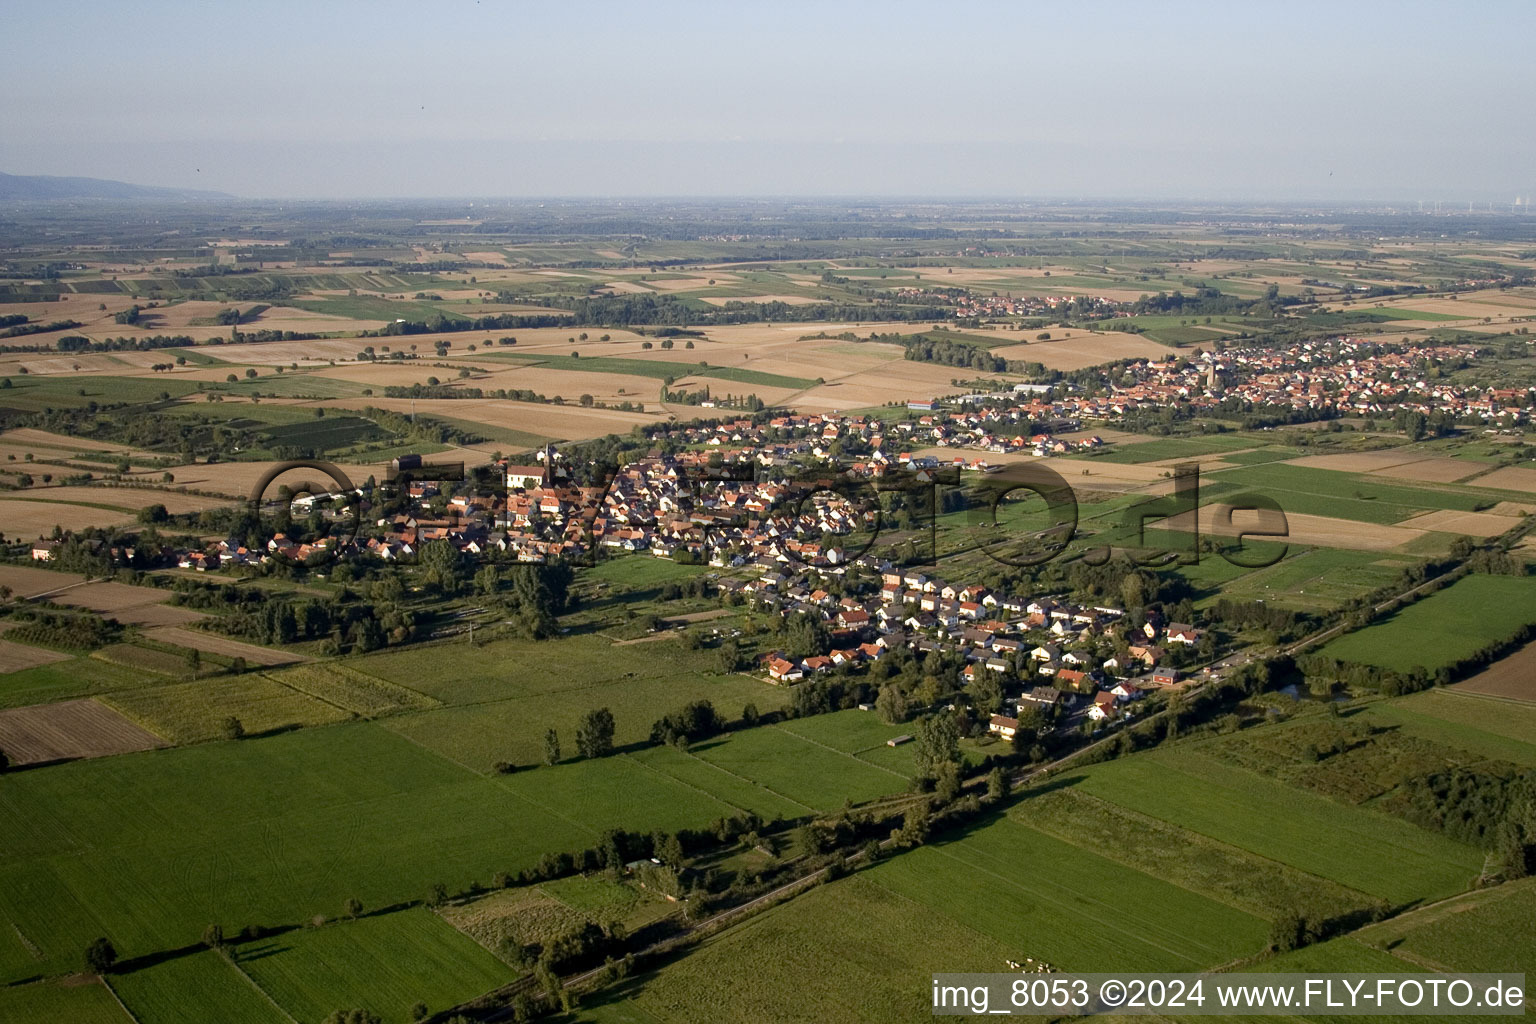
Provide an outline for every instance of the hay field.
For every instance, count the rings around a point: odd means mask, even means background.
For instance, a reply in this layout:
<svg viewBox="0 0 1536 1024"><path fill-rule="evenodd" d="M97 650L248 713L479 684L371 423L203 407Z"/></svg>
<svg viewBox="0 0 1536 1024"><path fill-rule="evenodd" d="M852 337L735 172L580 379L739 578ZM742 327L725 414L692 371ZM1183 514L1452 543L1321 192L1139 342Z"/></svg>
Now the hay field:
<svg viewBox="0 0 1536 1024"><path fill-rule="evenodd" d="M1520 491L1536 494L1536 469L1523 467L1503 467L1475 479L1475 486L1489 488Z"/></svg>
<svg viewBox="0 0 1536 1024"><path fill-rule="evenodd" d="M1005 359L1038 362L1052 370L1075 370L1119 360L1134 359L1159 360L1172 353L1173 349L1141 336L1117 332L1108 333L1072 332L1073 336L1067 337L1068 332L1060 332L1062 340L1056 340L1059 332L1053 329L1051 341L1035 341L990 349L993 354Z"/></svg>
<svg viewBox="0 0 1536 1024"><path fill-rule="evenodd" d="M9 673L69 659L70 655L47 649L0 639L0 674ZM0 743L0 750L6 749L3 743Z"/></svg>
<svg viewBox="0 0 1536 1024"><path fill-rule="evenodd" d="M1513 517L1486 512L1467 512L1452 510L1437 510L1406 519L1395 525L1404 528L1458 533L1480 538L1496 536L1516 526L1519 520Z"/></svg>
<svg viewBox="0 0 1536 1024"><path fill-rule="evenodd" d="M14 764L23 765L102 756L153 749L165 746L161 738L135 724L117 712L91 698L0 711L0 747Z"/></svg>
<svg viewBox="0 0 1536 1024"><path fill-rule="evenodd" d="M1427 535L1428 530L1396 526L1388 526L1314 515L1287 512L1284 517L1288 533L1283 542L1306 545L1372 551L1391 550L1418 540ZM1234 514L1230 526L1223 521L1218 528L1216 503L1200 507L1198 519L1199 530L1206 535L1232 537L1246 530L1268 530L1280 528L1279 518L1272 513L1253 510L1240 510ZM1147 524L1154 528L1187 531L1193 526L1188 512Z"/></svg>
<svg viewBox="0 0 1536 1024"><path fill-rule="evenodd" d="M211 633L174 626L158 626L145 631L146 636L162 642L229 657L243 657L249 664L267 666L290 664L308 660L300 655L244 643Z"/></svg>
<svg viewBox="0 0 1536 1024"><path fill-rule="evenodd" d="M1464 681L1453 685L1450 689L1474 694L1518 700L1536 702L1536 644L1527 644Z"/></svg>

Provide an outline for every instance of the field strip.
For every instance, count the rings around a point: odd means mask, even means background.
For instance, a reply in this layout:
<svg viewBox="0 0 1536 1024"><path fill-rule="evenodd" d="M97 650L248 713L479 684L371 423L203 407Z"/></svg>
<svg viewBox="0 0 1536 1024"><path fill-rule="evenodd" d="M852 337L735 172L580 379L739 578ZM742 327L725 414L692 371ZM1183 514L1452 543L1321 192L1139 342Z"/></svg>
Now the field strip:
<svg viewBox="0 0 1536 1024"><path fill-rule="evenodd" d="M873 767L885 772L910 783L910 778L883 766L861 759L854 753L845 752L810 738L794 732L781 724L773 727L803 741L822 748L863 765ZM878 745L864 749L874 750L878 749Z"/></svg>
<svg viewBox="0 0 1536 1024"><path fill-rule="evenodd" d="M220 950L222 957L234 970L243 979L287 1020L293 1024L301 1024L290 1014L246 972L233 957L223 950Z"/></svg>
<svg viewBox="0 0 1536 1024"><path fill-rule="evenodd" d="M1201 962L1188 955L1166 946L1150 937L1115 924L1111 919L1101 918L1085 912L1080 903L1087 902L1113 912L1116 908L1065 886L1056 886L1073 894L1074 899L1070 901L1061 900L1038 889L1033 889L1022 885L1006 875L998 873L939 847L930 847L938 854L996 879L1007 887L1014 889L1032 898L1050 903L1073 916L1087 917L1108 930L1155 947L1199 968L1204 966ZM1203 944L1190 939L1192 944L1215 953L1220 953Z"/></svg>
<svg viewBox="0 0 1536 1024"><path fill-rule="evenodd" d="M1090 896L1081 895L1077 889L1046 880L1044 884L1074 895L1074 898L1081 899L1087 902L1112 911L1118 909L1114 905ZM1187 940L1193 945L1213 954L1220 955L1223 951L1184 935L1179 935L1176 937ZM962 849L968 849L972 856L986 861L997 862L998 858L983 850L961 846ZM953 859L967 863L975 869L992 873L982 865L958 855L951 855ZM1011 885L1023 891L1042 898L1050 899L1038 890L1032 890L1018 883L1010 881ZM1143 923L1142 927L1155 931L1164 931L1161 925ZM1040 830L1034 829L1030 826L1015 821L1015 823L1042 835L1050 835ZM1265 920L1261 916L1248 911L1241 911L1247 916L1260 920ZM1149 875L1136 869L1131 869L1148 877L1158 877ZM1210 899L1203 893L1195 893L1203 899ZM1164 948L1158 943L1154 942L1150 939L1145 939L1152 944ZM939 852L943 853L946 851L940 848ZM1158 881L1165 881L1159 877ZM1059 902L1054 899L1050 902ZM1184 959L1193 959L1188 957Z"/></svg>
<svg viewBox="0 0 1536 1024"><path fill-rule="evenodd" d="M1440 687L1436 690L1428 692L1442 692L1462 699L1483 701L1529 707L1536 703L1535 701L1502 695L1468 690L1458 689L1456 684L1449 686Z"/></svg>
<svg viewBox="0 0 1536 1024"><path fill-rule="evenodd" d="M656 767L637 760L626 753L621 755L627 761L673 782L694 790L715 802L734 809L745 814L753 813L747 808L740 807L721 797L701 787L672 775Z"/></svg>
<svg viewBox="0 0 1536 1024"><path fill-rule="evenodd" d="M589 826L568 818L559 812L528 796L502 785L499 778L493 776L492 779L501 789L514 798L544 811L550 815L573 826L578 832L595 836L601 834Z"/></svg>
<svg viewBox="0 0 1536 1024"><path fill-rule="evenodd" d="M1372 899L1369 895L1314 874L1166 821L1088 794L1081 794L1080 798L1108 805L1132 817L1144 817L1176 832L1185 833L1202 841L1231 852L1234 859L1253 860L1280 870L1292 872L1327 883L1340 886L1358 898L1360 905L1368 905ZM1142 871L1133 859L1113 855L1103 850L1086 845L1069 835L1015 816L1011 811L1005 815L1008 819L1077 848L1123 865L1132 870ZM1239 903L1187 885L1164 874L1158 874L1161 881L1246 914L1263 918L1264 914L1253 906Z"/></svg>
<svg viewBox="0 0 1536 1024"><path fill-rule="evenodd" d="M766 785L731 771L719 765L702 758L695 758L732 777L770 793L792 804L806 808L814 813L818 812L816 808L810 807L802 802L789 797ZM689 757L697 757L690 752Z"/></svg>
<svg viewBox="0 0 1536 1024"><path fill-rule="evenodd" d="M117 1005L120 1007L128 1019L136 1024L143 1024L140 1020L128 1007L121 998L106 976L102 975L100 978L100 982L112 996Z"/></svg>

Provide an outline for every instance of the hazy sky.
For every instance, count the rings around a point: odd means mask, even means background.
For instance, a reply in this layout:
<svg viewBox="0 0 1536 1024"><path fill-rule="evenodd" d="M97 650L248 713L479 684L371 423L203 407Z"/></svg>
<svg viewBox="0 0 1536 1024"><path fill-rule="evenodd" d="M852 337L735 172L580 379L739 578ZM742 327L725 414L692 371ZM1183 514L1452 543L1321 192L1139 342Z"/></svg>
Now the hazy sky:
<svg viewBox="0 0 1536 1024"><path fill-rule="evenodd" d="M410 3L27 3L11 0L0 18L0 171L92 176L149 184L212 188L252 197L654 195L868 195L1503 200L1536 190L1536 1L1463 2L1103 3L715 3L435 0Z"/></svg>

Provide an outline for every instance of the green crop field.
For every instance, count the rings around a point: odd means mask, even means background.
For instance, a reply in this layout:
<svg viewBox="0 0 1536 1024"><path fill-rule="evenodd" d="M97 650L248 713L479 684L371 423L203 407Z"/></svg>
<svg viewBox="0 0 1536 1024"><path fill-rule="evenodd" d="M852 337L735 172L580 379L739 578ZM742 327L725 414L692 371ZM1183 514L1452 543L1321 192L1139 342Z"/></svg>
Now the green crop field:
<svg viewBox="0 0 1536 1024"><path fill-rule="evenodd" d="M1245 436L1207 435L1117 443L1109 452L1092 457L1092 461L1136 464L1178 458L1218 460L1223 457L1222 453L1255 446L1258 442Z"/></svg>
<svg viewBox="0 0 1536 1024"><path fill-rule="evenodd" d="M714 740L695 744L689 752L750 782L757 783L788 799L825 810L836 809L848 798L857 802L909 790L909 777L897 771L877 767L853 756L799 737L776 725L739 732L728 740Z"/></svg>
<svg viewBox="0 0 1536 1024"><path fill-rule="evenodd" d="M17 707L121 690L161 682L160 678L147 676L128 667L93 657L81 657L0 675L0 707Z"/></svg>
<svg viewBox="0 0 1536 1024"><path fill-rule="evenodd" d="M344 721L349 714L335 706L288 687L259 674L249 673L113 692L104 698L105 702L145 728L175 743L193 743L221 737L223 720L230 715L239 718L248 734Z"/></svg>
<svg viewBox="0 0 1536 1024"><path fill-rule="evenodd" d="M10 1024L133 1024L132 1019L126 1014L108 989L101 982L70 979L62 981L46 981L20 986L0 987L0 1019Z"/></svg>
<svg viewBox="0 0 1536 1024"><path fill-rule="evenodd" d="M508 967L468 937L422 908L333 923L317 929L302 929L268 940L239 947L239 964L272 999L303 1024L316 1024L333 1010L361 1007L372 1010L387 1024L409 1024L411 1006L421 1001L431 1010L442 1010L509 982L514 976Z"/></svg>
<svg viewBox="0 0 1536 1024"><path fill-rule="evenodd" d="M1389 307L1383 307L1370 310L1372 314L1389 314L1389 319L1400 320L1445 321L1463 320L1473 318L1474 314L1462 315Z"/></svg>
<svg viewBox="0 0 1536 1024"><path fill-rule="evenodd" d="M1484 498L1465 488L1418 486L1382 483L1367 475L1276 463L1213 471L1211 481L1230 484L1274 498L1286 512L1326 516L1380 524L1397 523L1420 512L1437 509L1472 511Z"/></svg>
<svg viewBox="0 0 1536 1024"><path fill-rule="evenodd" d="M497 782L473 775L371 724L293 732L265 739L197 746L71 763L11 777L0 794L5 819L23 824L0 835L0 871L30 894L21 908L7 908L0 932L31 929L48 963L74 965L86 941L105 933L126 957L181 946L197 938L211 920L233 931L247 924L298 923L318 913L336 913L349 895L376 907L422 896L437 881L458 889L499 871L531 866L543 852L576 849L591 844L600 823L575 823L528 802ZM19 943L0 946L0 981L28 977L41 965ZM721 814L713 808L698 826Z"/></svg>
<svg viewBox="0 0 1536 1024"><path fill-rule="evenodd" d="M375 716L403 710L417 710L436 706L438 702L414 690L359 672L339 660L307 665L299 665L267 672L267 677L274 682L359 715Z"/></svg>
<svg viewBox="0 0 1536 1024"><path fill-rule="evenodd" d="M1536 706L1486 698L1453 690L1433 689L1401 698L1373 703L1366 712L1370 718L1401 728L1405 733L1492 758L1536 768Z"/></svg>
<svg viewBox="0 0 1536 1024"><path fill-rule="evenodd" d="M899 895L862 874L819 888L756 917L657 973L644 975L584 1003L575 1020L596 1024L709 1021L713 1024L758 1024L763 1021L835 1021L851 1024L885 1024L894 1020L928 1020L931 1011L926 979L935 969L958 971L1002 971L1019 950L989 937L971 924ZM860 979L856 998L849 998L851 978Z"/></svg>
<svg viewBox="0 0 1536 1024"><path fill-rule="evenodd" d="M1510 637L1521 627L1536 620L1536 580L1518 577L1472 574L1365 627L1330 641L1318 652L1327 657L1403 671L1419 666L1431 671L1471 655L1491 643Z"/></svg>
<svg viewBox="0 0 1536 1024"><path fill-rule="evenodd" d="M971 831L961 839L935 842L882 862L866 877L928 908L935 917L947 915L1007 946L1020 962L1027 955L1067 969L1086 970L1112 961L1126 970L1192 970L1216 965L1263 949L1268 929L1261 918L1036 830L1009 816ZM1015 812L1027 818L1027 802Z"/></svg>
<svg viewBox="0 0 1536 1024"><path fill-rule="evenodd" d="M312 374L287 373L283 374L268 374L251 379L243 378L236 382L221 382L211 389L229 395L252 395L327 399L362 396L367 385L352 381Z"/></svg>
<svg viewBox="0 0 1536 1024"><path fill-rule="evenodd" d="M1439 965L1439 969L1485 972L1536 973L1536 930L1530 926L1536 919L1536 879L1527 878L1481 891L1438 906L1425 908L1362 930L1358 936L1362 941L1387 948L1424 966Z"/></svg>
<svg viewBox="0 0 1536 1024"><path fill-rule="evenodd" d="M1179 747L1069 771L1086 793L1396 904L1448 895L1465 889L1482 869L1482 852L1375 811L1352 807L1237 767L1187 747ZM1380 854L1385 848L1394 851L1389 859Z"/></svg>
<svg viewBox="0 0 1536 1024"><path fill-rule="evenodd" d="M537 355L533 354L496 352L487 354L476 354L477 358L490 358L538 365L545 368L590 372L602 372L664 380L668 378L680 380L686 377L705 377L752 385L787 388L798 390L811 387L815 380L753 370L736 366L726 367L697 362L688 362L608 356ZM579 344L574 351L580 352Z"/></svg>
<svg viewBox="0 0 1536 1024"><path fill-rule="evenodd" d="M503 699L483 698L480 702L391 717L386 727L473 770L482 771L499 762L526 765L542 762L546 730L556 729L566 757L574 756L576 724L586 712L607 706L616 723L615 743L620 746L647 741L653 724L665 714L695 700L709 700L726 721L737 719L746 703L756 703L760 711L778 710L788 698L787 692L743 675L708 675L686 671L668 672L665 661L628 661L622 657L627 649L617 647L613 656L618 668L631 667L634 674L589 683L556 662L549 666L550 675L539 681L560 689Z"/></svg>
<svg viewBox="0 0 1536 1024"><path fill-rule="evenodd" d="M1226 560L1206 553L1198 566L1181 567L1177 570L1197 586L1210 587L1207 603L1223 598L1235 600L1258 600L1289 609L1326 611L1397 581L1403 569L1415 563L1418 559L1385 557L1380 553L1337 548L1291 549L1292 554L1271 566L1249 571L1232 568ZM1244 541L1258 553L1273 548L1264 541Z"/></svg>
<svg viewBox="0 0 1536 1024"><path fill-rule="evenodd" d="M650 587L691 578L709 570L702 566L687 565L665 558L634 556L609 559L598 564L581 575L582 579L617 584L627 587Z"/></svg>
<svg viewBox="0 0 1536 1024"><path fill-rule="evenodd" d="M813 813L815 808L777 793L756 782L734 774L704 759L671 747L656 747L624 755L627 759L737 807L755 812L767 820L780 819L789 820Z"/></svg>
<svg viewBox="0 0 1536 1024"><path fill-rule="evenodd" d="M50 407L61 408L84 406L94 401L99 404L116 403L148 404L159 401L162 394L177 398L198 390L196 383L185 379L167 378L113 377L92 374L88 376L63 375L51 377L31 376L10 378L12 387L0 390L0 408L34 412Z"/></svg>
<svg viewBox="0 0 1536 1024"><path fill-rule="evenodd" d="M205 1024L216 1021L222 1024L290 1024L289 1018L217 952L203 951L164 960L149 967L113 976L112 983L117 993L141 1024Z"/></svg>
<svg viewBox="0 0 1536 1024"><path fill-rule="evenodd" d="M1372 905L1371 897L1321 877L1307 873L1179 826L1091 796L1076 787L1043 792L1014 807L1008 814L1017 821L1119 863L1269 920L1290 910L1305 911L1309 919L1328 919Z"/></svg>

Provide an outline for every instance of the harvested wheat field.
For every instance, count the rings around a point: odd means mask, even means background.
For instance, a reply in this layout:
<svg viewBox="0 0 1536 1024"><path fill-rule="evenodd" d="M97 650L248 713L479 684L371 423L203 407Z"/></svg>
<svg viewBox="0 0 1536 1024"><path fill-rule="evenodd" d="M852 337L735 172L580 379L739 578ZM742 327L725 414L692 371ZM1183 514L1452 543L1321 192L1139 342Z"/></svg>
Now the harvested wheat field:
<svg viewBox="0 0 1536 1024"><path fill-rule="evenodd" d="M134 519L134 513L128 510L96 507L54 501L5 498L0 500L0 523L4 523L4 535L11 540L28 541L52 535L55 526L66 532L82 530L89 527L106 527L126 524Z"/></svg>
<svg viewBox="0 0 1536 1024"><path fill-rule="evenodd" d="M297 663L308 659L299 655L236 641L219 635L172 625L154 627L145 631L145 635L152 639L177 646L194 648L206 652L231 657L242 657L250 664L267 666Z"/></svg>
<svg viewBox="0 0 1536 1024"><path fill-rule="evenodd" d="M1372 471L1372 475L1406 479L1418 482L1441 483L1458 482L1483 470L1484 464L1464 459L1440 457L1422 459L1417 461L1396 465Z"/></svg>
<svg viewBox="0 0 1536 1024"><path fill-rule="evenodd" d="M585 409L576 404L560 406L491 399L423 399L414 401L415 410L422 415L452 418L496 428L512 430L555 439L576 440L598 437L614 432L627 432L636 424L658 422L657 414L628 413L609 409ZM411 412L412 400L366 398L329 400L318 404L333 408L362 408L369 405L399 412ZM697 414L712 413L716 410L704 409Z"/></svg>
<svg viewBox="0 0 1536 1024"><path fill-rule="evenodd" d="M0 711L0 748L14 764L25 765L104 756L152 749L165 746L161 738L135 724L117 712L94 700L84 699Z"/></svg>
<svg viewBox="0 0 1536 1024"><path fill-rule="evenodd" d="M1509 501L1501 501L1488 510L1494 514L1506 516L1516 516L1536 514L1536 505Z"/></svg>
<svg viewBox="0 0 1536 1024"><path fill-rule="evenodd" d="M1284 464L1312 468L1327 469L1344 472L1370 473L1425 460L1421 453L1389 450L1380 451L1309 456L1286 460ZM1474 464L1472 471L1477 470Z"/></svg>
<svg viewBox="0 0 1536 1024"><path fill-rule="evenodd" d="M227 496L226 500L247 500L252 489L272 467L287 464L270 461L199 463L170 467L177 485ZM370 475L382 480L390 471L387 463L362 464L340 463L335 465L355 487L360 484ZM268 489L272 493L281 483L293 486L306 480L328 488L332 486L323 472L313 469L295 469L274 479ZM207 499L213 506L221 503L219 498ZM359 407L367 402L360 401Z"/></svg>
<svg viewBox="0 0 1536 1024"><path fill-rule="evenodd" d="M8 495L16 500L28 500L105 505L134 512L156 504L164 505L168 512L175 514L198 511L227 504L226 499L185 493L179 491L137 487L76 485L35 487ZM153 471L156 479L161 471Z"/></svg>
<svg viewBox="0 0 1536 1024"><path fill-rule="evenodd" d="M1120 360L1136 359L1159 360L1171 354L1171 349L1147 338L1118 332L1107 333L1071 332L1073 337L1066 337L1068 332L1051 331L1052 340L1009 345L991 349L992 354L1007 359L1041 363L1049 369L1074 370ZM1059 332L1063 340L1056 340Z"/></svg>
<svg viewBox="0 0 1536 1024"><path fill-rule="evenodd" d="M1519 524L1518 518L1487 512L1466 512L1451 510L1435 510L1402 521L1395 525L1400 527L1456 533L1482 538L1499 535Z"/></svg>
<svg viewBox="0 0 1536 1024"><path fill-rule="evenodd" d="M1536 469L1523 467L1507 467L1495 470L1470 482L1473 486L1536 493Z"/></svg>
<svg viewBox="0 0 1536 1024"><path fill-rule="evenodd" d="M1536 642L1524 646L1468 679L1449 688L1458 691L1517 700L1536 702Z"/></svg>
<svg viewBox="0 0 1536 1024"><path fill-rule="evenodd" d="M180 625L206 618L201 612L167 604L172 592L166 590L105 581L91 583L65 590L50 599L57 603L86 608L123 623L155 626Z"/></svg>
<svg viewBox="0 0 1536 1024"><path fill-rule="evenodd" d="M1400 526L1384 526L1328 517L1286 512L1283 517L1287 532L1283 539L1291 543L1314 546L1347 548L1368 551L1390 550L1425 537L1427 530ZM1279 529L1281 517L1270 511L1242 510L1234 513L1230 525L1224 519L1219 529L1217 522L1217 504L1200 507L1198 523L1201 532L1213 536L1235 536L1245 531ZM1150 526L1161 529L1188 530L1191 526L1191 514L1186 512L1166 519L1149 522Z"/></svg>
<svg viewBox="0 0 1536 1024"><path fill-rule="evenodd" d="M34 646L4 640L0 640L0 673L9 673L69 659L70 655ZM5 749L3 742L0 742L0 751Z"/></svg>
<svg viewBox="0 0 1536 1024"><path fill-rule="evenodd" d="M0 565L0 586L7 586L17 597L32 598L82 584L87 578L77 573L51 571L43 568L25 565Z"/></svg>

